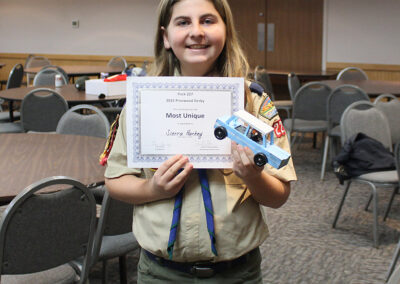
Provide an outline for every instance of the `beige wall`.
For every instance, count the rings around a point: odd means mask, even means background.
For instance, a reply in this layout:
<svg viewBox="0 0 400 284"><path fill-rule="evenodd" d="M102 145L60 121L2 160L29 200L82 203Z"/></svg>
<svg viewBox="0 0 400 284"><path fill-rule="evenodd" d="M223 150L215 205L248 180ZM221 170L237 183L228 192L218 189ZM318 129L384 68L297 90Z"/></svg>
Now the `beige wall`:
<svg viewBox="0 0 400 284"><path fill-rule="evenodd" d="M33 0L0 0L0 53L34 53L106 55L141 56L153 56L153 36L155 32L156 20L155 10L158 4L159 0ZM79 29L72 28L72 20L79 20Z"/></svg>
<svg viewBox="0 0 400 284"><path fill-rule="evenodd" d="M325 26L325 48L324 53L326 62L342 62L374 64L389 64L400 65L400 19L399 15L400 9L400 0L325 0L325 16L324 20Z"/></svg>
<svg viewBox="0 0 400 284"><path fill-rule="evenodd" d="M0 62L4 62L8 65L0 71L0 79L6 79L14 61L23 63L22 57L30 53L50 55L57 54L60 62L67 63L73 54L84 60L93 61L89 56L105 56L104 60L115 55L131 56L131 61L137 61L135 57L153 57L153 40L156 23L156 10L159 0L47 0L0 0ZM377 78L398 79L400 66L400 18L397 14L400 9L400 0L325 0L324 23L323 68L337 69L347 65L371 66ZM72 20L79 20L79 29L72 29ZM18 54L18 59L6 59L13 53Z"/></svg>

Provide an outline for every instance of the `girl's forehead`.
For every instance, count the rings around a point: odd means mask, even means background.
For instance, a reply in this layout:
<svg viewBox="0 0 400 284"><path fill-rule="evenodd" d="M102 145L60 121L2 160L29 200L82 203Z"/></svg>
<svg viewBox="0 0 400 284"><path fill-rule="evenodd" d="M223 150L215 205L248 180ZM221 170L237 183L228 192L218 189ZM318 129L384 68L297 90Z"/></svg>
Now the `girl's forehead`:
<svg viewBox="0 0 400 284"><path fill-rule="evenodd" d="M208 13L215 14L220 16L214 5L212 1L206 0L180 0L173 5L171 13L172 17L179 16L183 16L196 13L197 14Z"/></svg>

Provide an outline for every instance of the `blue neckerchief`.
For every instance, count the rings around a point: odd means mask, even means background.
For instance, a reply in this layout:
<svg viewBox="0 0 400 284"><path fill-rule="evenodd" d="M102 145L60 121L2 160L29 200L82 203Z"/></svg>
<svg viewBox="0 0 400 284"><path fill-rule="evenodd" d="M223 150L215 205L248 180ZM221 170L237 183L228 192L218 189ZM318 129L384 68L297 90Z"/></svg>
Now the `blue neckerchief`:
<svg viewBox="0 0 400 284"><path fill-rule="evenodd" d="M198 173L201 186L203 199L205 210L206 217L207 227L211 242L211 249L214 255L217 255L217 251L215 246L216 240L215 236L214 219L212 202L211 198L211 194L207 177L206 169L198 169ZM183 192L184 188L182 188L176 196L175 199L173 215L171 225L167 251L170 259L172 259L173 252L173 248L176 240L176 235L180 217L182 204Z"/></svg>

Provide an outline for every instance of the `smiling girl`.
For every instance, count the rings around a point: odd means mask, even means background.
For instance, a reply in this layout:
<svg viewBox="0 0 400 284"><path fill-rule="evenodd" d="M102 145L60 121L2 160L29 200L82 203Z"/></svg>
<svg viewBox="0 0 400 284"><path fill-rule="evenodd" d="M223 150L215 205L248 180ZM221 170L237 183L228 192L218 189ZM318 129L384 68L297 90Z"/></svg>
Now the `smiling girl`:
<svg viewBox="0 0 400 284"><path fill-rule="evenodd" d="M110 193L114 198L135 204L133 220L133 231L142 249L138 266L138 283L262 283L260 267L261 259L259 247L269 235L262 205L275 208L282 206L288 198L290 191L290 181L297 180L291 159L288 165L278 170L269 166L259 167L254 164L253 154L250 149L232 143L233 168L224 170L209 169L206 174L201 170L197 173L186 156L177 155L162 163L157 170L145 169L133 169L127 167L125 110L123 110L119 122L119 128L107 164L106 175L106 185ZM158 76L201 76L246 77L248 70L248 64L239 45L235 31L231 12L226 0L161 0L159 6L158 26L155 43L155 61L149 75ZM268 95L248 84L245 89L247 111L273 127L281 122L279 116ZM289 145L285 135L275 133L275 144L289 152ZM179 194L183 201L177 205L182 209L177 224L174 213Z"/></svg>

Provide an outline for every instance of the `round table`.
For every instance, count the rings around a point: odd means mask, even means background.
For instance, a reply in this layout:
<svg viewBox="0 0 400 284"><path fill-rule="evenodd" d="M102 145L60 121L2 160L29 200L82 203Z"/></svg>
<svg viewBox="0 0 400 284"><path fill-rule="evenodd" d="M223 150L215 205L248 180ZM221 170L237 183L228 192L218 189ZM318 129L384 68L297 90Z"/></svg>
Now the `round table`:
<svg viewBox="0 0 400 284"><path fill-rule="evenodd" d="M87 136L67 135L48 133L36 133L32 134L24 133L16 134L1 134L0 138L2 145L0 148L0 201L9 201L27 186L43 178L53 176L68 176L77 180L85 184L89 184L104 181L104 174L105 168L99 164L99 157L103 150L107 139Z"/></svg>
<svg viewBox="0 0 400 284"><path fill-rule="evenodd" d="M320 70L291 70L293 71L285 70L281 70L267 69L268 74L272 77L284 77L285 80L287 80L288 74L293 73L298 77L300 81L304 82L307 81L322 80L326 80L336 78L337 72Z"/></svg>
<svg viewBox="0 0 400 284"><path fill-rule="evenodd" d="M123 72L123 68L119 67L96 65L63 65L61 66L60 66L68 75L69 76L73 77L86 75L89 76L97 76L101 74L103 72L111 74L115 74ZM39 66L41 67L33 67L27 68L23 71L28 74L35 74L39 72L43 67L44 66Z"/></svg>
<svg viewBox="0 0 400 284"><path fill-rule="evenodd" d="M102 103L100 102L114 101L120 99L125 98L125 95L119 96L107 96L103 98L99 98L99 96L95 95L89 95L82 91L77 90L73 84L68 84L57 88L53 86L42 86L38 87L36 86L16 88L0 91L0 98L1 98L9 102L10 118L13 121L13 101L22 101L26 94L35 89L40 88L47 88L55 90L70 104L68 105Z"/></svg>
<svg viewBox="0 0 400 284"><path fill-rule="evenodd" d="M385 93L389 93L400 97L400 82L396 81L390 81L368 80L324 80L319 82L327 85L333 89L341 85L348 84L355 85L359 87L365 91L369 96L375 97L381 94Z"/></svg>

